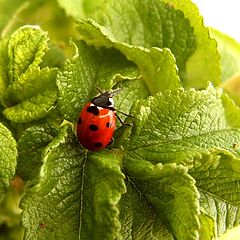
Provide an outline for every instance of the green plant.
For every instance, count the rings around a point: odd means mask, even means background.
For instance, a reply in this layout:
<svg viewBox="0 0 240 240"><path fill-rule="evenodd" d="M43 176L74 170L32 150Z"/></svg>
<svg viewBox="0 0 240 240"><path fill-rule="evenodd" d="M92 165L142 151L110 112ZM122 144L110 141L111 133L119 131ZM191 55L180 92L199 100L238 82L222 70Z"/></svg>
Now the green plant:
<svg viewBox="0 0 240 240"><path fill-rule="evenodd" d="M240 116L238 93L229 91L225 92L219 88L226 79L239 72L238 44L216 32L217 41L228 42L233 54L223 53L221 63L216 41L209 34L209 29L205 27L195 5L188 0L146 0L66 1L10 1L16 4L1 0L1 14L0 29L2 36L0 43L0 143L0 196L2 200L0 207L0 230L5 230L0 239L19 239L68 239L144 239L179 240L216 239L229 229L239 225L240 161L239 151L240 133ZM89 152L80 146L75 135L74 125L81 109L96 93L95 86L105 89L121 88L122 92L115 97L116 107L135 116L125 121L134 123L132 127L118 127L113 145L103 151ZM231 71L220 73L230 65Z"/></svg>

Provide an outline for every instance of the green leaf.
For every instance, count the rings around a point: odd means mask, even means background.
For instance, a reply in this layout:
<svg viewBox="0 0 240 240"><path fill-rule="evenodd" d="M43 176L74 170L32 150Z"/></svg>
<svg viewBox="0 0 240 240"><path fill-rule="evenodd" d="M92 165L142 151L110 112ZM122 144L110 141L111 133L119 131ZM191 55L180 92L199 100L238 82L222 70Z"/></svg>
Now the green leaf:
<svg viewBox="0 0 240 240"><path fill-rule="evenodd" d="M103 4L105 0L69 0L58 0L59 5L65 10L67 15L72 17L78 20L92 13Z"/></svg>
<svg viewBox="0 0 240 240"><path fill-rule="evenodd" d="M63 8L66 12L66 14L73 17L77 19L82 18L84 15L84 8L83 10L84 1L80 0L72 0L68 1L64 0L59 0L57 1L61 8Z"/></svg>
<svg viewBox="0 0 240 240"><path fill-rule="evenodd" d="M82 210L80 218L81 223L80 238L83 239L122 239L120 231L121 229L121 224L118 217L119 215L118 203L122 194L126 192L124 181L124 175L121 173L118 156L110 152L90 154L84 165L84 173L82 181L82 199L81 206Z"/></svg>
<svg viewBox="0 0 240 240"><path fill-rule="evenodd" d="M201 228L200 229L199 234L201 237L201 239L208 240L212 240L216 239L215 222L213 218L209 216L206 212L201 209L201 214L199 220L200 218L200 224Z"/></svg>
<svg viewBox="0 0 240 240"><path fill-rule="evenodd" d="M119 158L117 154L106 152L86 155L86 152L81 149L76 139L68 125L65 125L60 131L59 135L45 148L43 155L43 164L40 174L39 183L31 189L29 189L23 199L21 206L23 210L22 219L23 224L26 229L25 235L25 239L38 239L42 238L51 239L106 239L120 239L120 223L118 219L119 212L118 205L121 195L125 192L124 175L120 172Z"/></svg>
<svg viewBox="0 0 240 240"><path fill-rule="evenodd" d="M196 180L196 185L198 189L201 194L201 199L200 201L201 205L210 216L212 216L217 224L217 230L218 236L222 235L226 230L235 226L239 225L240 221L240 202L239 197L240 187L240 159L238 154L235 153L240 151L234 148L234 155L223 149L213 149L211 152L211 156L207 159L200 160L198 165L191 169L190 173ZM235 154L238 158L234 157Z"/></svg>
<svg viewBox="0 0 240 240"><path fill-rule="evenodd" d="M88 46L82 42L78 42L76 46L76 53L71 61L67 61L62 71L57 75L57 84L59 92L59 99L58 103L62 114L65 118L71 121L76 121L78 115L83 106L96 94L95 86L101 87L103 89L107 90L112 88L115 82L121 79L132 79L138 77L138 70L134 64L126 60L126 58L116 50L110 50L103 48L97 50L97 49Z"/></svg>
<svg viewBox="0 0 240 240"><path fill-rule="evenodd" d="M233 129L226 119L228 114L224 108L222 102L222 94L220 90L216 90L210 86L207 90L197 91L193 89L185 91L181 89L177 91L166 91L148 99L148 101L140 100L132 109L131 114L135 116L133 120L134 125L130 134L128 128L122 138L123 147L128 151L129 156L141 160L148 160L156 163L161 162L172 162L183 163L191 166L197 158L201 158L210 153L208 149L215 147L220 147L232 150L233 143L238 143L240 140L240 133L239 129ZM240 113L236 111L236 118L239 118ZM127 139L126 134L130 135Z"/></svg>
<svg viewBox="0 0 240 240"><path fill-rule="evenodd" d="M66 57L63 51L62 50L61 46L54 45L54 44L50 42L48 45L49 49L48 53L47 51L40 66L41 68L50 67L56 67L61 68L64 64L66 60Z"/></svg>
<svg viewBox="0 0 240 240"><path fill-rule="evenodd" d="M56 87L55 81L57 70L56 68L49 69L48 67L42 69L33 67L29 69L23 74L21 76L18 80L13 82L8 88L6 93L5 93L8 97L9 101L18 102L20 102L28 99L36 95L41 92L45 91L47 88L50 89L55 89Z"/></svg>
<svg viewBox="0 0 240 240"><path fill-rule="evenodd" d="M203 24L203 18L199 15L199 11L194 3L190 0L178 1L180 0L161 0L166 3L167 3L174 8L182 11L185 17L189 20L192 27L193 27L196 38L197 44L197 48L188 60L186 64L186 73L185 77L184 86L188 88L192 87L199 88L205 88L210 80L216 86L220 84L221 74L221 70L220 57L217 49L217 45L215 40L210 37L209 30Z"/></svg>
<svg viewBox="0 0 240 240"><path fill-rule="evenodd" d="M228 123L228 125L232 127L233 128L240 128L240 116L239 112L240 110L238 106L236 106L232 99L226 94L223 94L222 97L222 101L223 107L224 105L226 119Z"/></svg>
<svg viewBox="0 0 240 240"><path fill-rule="evenodd" d="M24 26L13 33L10 38L8 44L8 48L9 64L8 64L10 83L17 80L18 78L30 68L38 67L38 66L42 61L43 56L44 56L47 49L47 44L48 38L46 32L42 31L37 27L29 26Z"/></svg>
<svg viewBox="0 0 240 240"><path fill-rule="evenodd" d="M7 89L9 82L8 76L7 67L8 58L7 51L6 52L8 41L6 40L1 40L0 43L0 102L3 106L5 105L4 100L4 95Z"/></svg>
<svg viewBox="0 0 240 240"><path fill-rule="evenodd" d="M175 89L180 87L180 81L178 76L174 57L168 49L160 49L156 47L150 48L151 49L130 45L119 41L113 36L109 32L105 27L101 26L92 20L88 19L88 20L79 21L78 28L83 39L89 44L93 44L97 46L102 46L110 48L115 48L122 52L128 59L136 64L139 68L142 74L150 93L154 94L161 90L170 89Z"/></svg>
<svg viewBox="0 0 240 240"><path fill-rule="evenodd" d="M155 240L173 240L172 234L168 231L166 227L157 215L156 212L145 198L141 194L137 188L135 187L133 182L128 178L127 185L127 193L122 196L120 203L120 207L121 211L120 214L120 218L122 225L121 234L122 232L123 239L127 239L150 240L154 239Z"/></svg>
<svg viewBox="0 0 240 240"><path fill-rule="evenodd" d="M115 96L114 97L115 108L121 110L121 112L127 113L128 114L131 108L133 103L137 100L142 99L146 99L149 95L149 93L143 80L141 79L137 79L133 80L127 80L119 82L115 87L121 89L121 92ZM123 122L126 118L127 117L120 113L117 113L121 118ZM118 122L116 123L120 125L118 120Z"/></svg>
<svg viewBox="0 0 240 240"><path fill-rule="evenodd" d="M136 46L142 46L146 48L156 47L163 48L169 48L175 57L180 73L183 73L185 69L185 64L187 60L191 55L195 49L196 45L193 29L189 22L181 11L175 9L168 4L163 3L163 1L153 0L132 0L130 1L126 0L119 2L115 0L107 1L90 16L101 25L105 27L110 34L110 36L114 36L117 41ZM126 19L128 19L127 25L126 23Z"/></svg>
<svg viewBox="0 0 240 240"><path fill-rule="evenodd" d="M0 151L0 180L1 178L0 185L0 199L2 195L2 194L6 192L8 188L9 184L9 180L12 179L15 173L15 169L17 161L17 150L16 143L10 131L1 123L0 124L0 144L1 142Z"/></svg>
<svg viewBox="0 0 240 240"><path fill-rule="evenodd" d="M53 107L57 97L57 92L55 80L57 72L57 69L53 68L49 69L48 66L42 69L38 66L42 63L42 59L47 49L48 49L47 44L48 38L46 32L42 31L40 28L31 26L25 26L13 32L8 41L2 41L0 48L1 53L0 60L3 64L5 69L2 73L0 79L0 85L1 101L5 109L3 113L8 120L15 122L22 123L39 120L45 117ZM3 48L5 45L6 49Z"/></svg>
<svg viewBox="0 0 240 240"><path fill-rule="evenodd" d="M23 209L22 218L23 225L26 229L25 234L25 239L69 239L77 239L78 237L80 206L81 177L84 155L81 149L75 139L65 125L60 131L59 135L45 148L43 155L43 165L40 172L39 183L27 191L21 203L21 208Z"/></svg>
<svg viewBox="0 0 240 240"><path fill-rule="evenodd" d="M240 73L240 56L239 58L240 52L240 45L237 41L221 32L215 29L210 29L210 33L212 37L216 39L218 45L218 49L221 57L222 77L222 82L226 81L227 80L233 76Z"/></svg>
<svg viewBox="0 0 240 240"><path fill-rule="evenodd" d="M150 203L154 208L158 216L162 219L173 234L176 239L197 239L200 226L199 225L199 216L200 212L198 198L198 193L196 188L194 179L187 173L187 168L180 165L172 164L164 164L166 165L158 164L154 165L147 161L139 161L132 158L126 157L124 161L124 167L136 187Z"/></svg>
<svg viewBox="0 0 240 240"><path fill-rule="evenodd" d="M6 108L3 112L6 118L14 122L21 123L23 123L41 119L48 115L52 108L57 98L57 92L54 90L46 90L40 94L30 98L29 99L18 104L12 107Z"/></svg>
<svg viewBox="0 0 240 240"><path fill-rule="evenodd" d="M0 105L0 123L7 127L12 133L15 138L15 134L14 129L10 122L11 121L8 121L5 117L2 112L3 112L4 108Z"/></svg>
<svg viewBox="0 0 240 240"><path fill-rule="evenodd" d="M20 175L23 180L27 181L32 179L38 176L42 163L41 158L42 152L45 148L53 139L57 134L57 129L51 125L39 125L28 128L26 131L24 131L20 138L18 142L18 149L19 155L18 159L17 174ZM28 150L31 149L31 151Z"/></svg>

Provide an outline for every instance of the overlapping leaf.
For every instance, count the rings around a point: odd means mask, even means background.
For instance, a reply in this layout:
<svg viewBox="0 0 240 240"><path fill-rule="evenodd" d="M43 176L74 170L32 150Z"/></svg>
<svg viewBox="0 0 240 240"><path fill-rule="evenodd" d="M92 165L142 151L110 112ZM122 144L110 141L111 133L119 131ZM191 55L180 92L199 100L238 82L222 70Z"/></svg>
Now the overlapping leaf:
<svg viewBox="0 0 240 240"><path fill-rule="evenodd" d="M2 194L6 192L8 188L9 184L9 180L13 178L15 172L15 168L17 163L17 149L16 142L13 137L11 133L4 125L0 123L0 144L1 142L0 149L0 199L2 195Z"/></svg>
<svg viewBox="0 0 240 240"><path fill-rule="evenodd" d="M38 176L40 168L42 164L42 152L45 147L53 140L57 133L57 129L50 125L41 125L37 126L34 126L27 129L21 136L18 142L19 159L18 160L17 173L20 177L26 181ZM29 153L29 148L31 150Z"/></svg>
<svg viewBox="0 0 240 240"><path fill-rule="evenodd" d="M223 108L221 91L216 91L212 86L206 90L200 91L196 91L192 89L188 91L181 90L177 91L168 91L158 94L157 97L150 98L147 102L143 101L139 101L132 113L135 116L134 123L129 139L125 146L131 157L148 160L154 162L173 162L184 163L189 165L193 164L195 158L202 158L204 154L209 154L208 148L221 147L231 150L233 142L239 142L240 130L232 128L230 123L227 122L228 111ZM239 112L236 112L236 118L238 118Z"/></svg>
<svg viewBox="0 0 240 240"><path fill-rule="evenodd" d="M120 42L128 43L128 44L136 46L142 46L147 48L154 47L164 48L165 47L170 48L175 57L181 73L184 70L186 61L195 49L195 38L192 27L190 25L188 20L186 19L181 11L175 9L169 5L157 0L142 0L138 1L134 0L129 1L125 0L120 2L113 0L111 0L102 5L102 8L97 9L91 17L101 25L106 27L107 30ZM130 19L127 25L126 23L126 19Z"/></svg>
<svg viewBox="0 0 240 240"><path fill-rule="evenodd" d="M80 198L82 169L84 156L81 150L71 136L69 137L65 126L59 134L48 146L45 150L43 157L44 164L41 170L39 183L35 187L28 191L22 202L22 207L24 210L22 217L23 224L26 229L25 235L25 239L40 239L44 238L51 239L77 239L78 237L80 205L79 202Z"/></svg>
<svg viewBox="0 0 240 240"><path fill-rule="evenodd" d="M204 230L204 226L198 226L198 223L204 223L199 211L197 192L204 193L204 196L214 200L219 199L224 203L233 207L238 211L238 206L239 176L239 164L238 145L233 143L240 142L240 130L231 128L236 125L236 120L240 116L236 106L230 104L229 99L224 98L220 91L216 91L213 87L209 87L207 90L201 91L190 90L168 91L164 93L158 94L147 101L141 100L133 108L132 113L136 116L132 130L127 129L123 135L123 148L125 145L127 152L124 159L124 166L129 176L131 176L135 186L153 205L159 215L175 235L177 239L197 239L199 234L207 234ZM182 181L181 174L173 174L177 179L173 177L163 180L164 168L168 169L170 162L178 163L186 165L191 169L191 173L197 182L198 192L194 187L194 181L182 191L181 187L185 185ZM212 206L214 211L205 208L209 202L201 205L209 214L213 218L219 223L218 228L224 226L224 230L218 230L218 234L220 235L229 228L238 224L238 217L234 215L229 211L228 219L219 217L220 212L220 208ZM190 226L195 222L195 226L189 227L193 232L183 235L188 231L181 228L185 225ZM187 200L187 204L193 204L193 206L184 206L183 202L178 202L180 196ZM229 114L235 107L235 120L232 119ZM181 184L174 187L169 187L170 179L176 184ZM178 222L176 215L186 220ZM171 210L178 206L178 208L173 211L174 217L171 217ZM178 192L175 196L171 190L173 189ZM187 208L195 212L188 213ZM185 214L185 218L181 215L181 211ZM214 228L210 232L214 236ZM169 106L170 98L173 105ZM169 171L167 175L170 176L172 171ZM179 165L176 169L182 169ZM230 173L231 177L227 177ZM191 219L193 216L195 220Z"/></svg>
<svg viewBox="0 0 240 240"><path fill-rule="evenodd" d="M195 182L191 176L187 174L187 168L173 164L164 164L166 165L158 164L154 165L146 161L139 161L128 157L125 161L125 167L130 177L131 176L135 186L151 204L154 208L157 215L168 227L173 235L178 239L194 240L198 238L200 225L199 224L199 215L200 215L197 189L194 184Z"/></svg>
<svg viewBox="0 0 240 240"><path fill-rule="evenodd" d="M218 49L221 57L222 77L222 82L226 81L227 80L235 75L240 73L240 60L239 56L240 52L240 47L239 43L230 37L220 32L215 29L210 29L210 32L211 36L215 38L218 44Z"/></svg>
<svg viewBox="0 0 240 240"><path fill-rule="evenodd" d="M138 190L132 181L129 178L127 181L127 193L122 196L120 203L121 212L120 213L120 219L122 224L122 228L121 230L123 239L127 239L152 240L162 239L167 240L173 240L173 236L167 229L165 225L160 218L159 218L154 210L147 200L143 197L142 193Z"/></svg>
<svg viewBox="0 0 240 240"><path fill-rule="evenodd" d="M202 206L208 214L215 218L217 225L217 229L218 235L223 234L226 230L235 226L239 225L240 221L240 203L239 198L240 186L240 159L235 157L227 151L222 149L213 149L211 157L208 161L201 161L201 164L191 170L191 174L196 180L196 184L201 194L201 199L200 201Z"/></svg>
<svg viewBox="0 0 240 240"><path fill-rule="evenodd" d="M96 86L97 86L105 90L111 89L118 79L133 79L138 77L138 70L135 65L127 60L122 54L115 50L110 50L103 48L97 50L93 47L88 47L84 42L80 42L76 45L78 49L75 55L71 61L67 61L62 71L57 75L57 83L59 91L59 100L58 102L61 112L65 118L71 121L76 121L78 114L86 103L96 94Z"/></svg>
<svg viewBox="0 0 240 240"><path fill-rule="evenodd" d="M151 94L154 94L161 90L172 89L180 88L180 83L175 63L175 58L168 49L162 49L155 47L149 49L132 45L118 41L115 37L110 34L108 30L92 20L88 20L84 21L80 21L78 27L79 30L82 37L87 43L110 48L115 48L122 52L127 58L135 63L139 68L142 74L146 84Z"/></svg>
<svg viewBox="0 0 240 240"><path fill-rule="evenodd" d="M1 61L5 70L2 72L0 80L1 101L5 109L3 112L6 118L14 122L27 122L40 119L46 116L56 101L56 88L55 79L57 71L56 69L51 69L47 68L40 69L39 65L40 65L47 49L47 44L48 38L45 32L36 27L26 26L19 29L9 37L8 42L4 41L1 42Z"/></svg>
<svg viewBox="0 0 240 240"><path fill-rule="evenodd" d="M35 185L28 189L22 201L22 221L26 230L24 239L128 239L195 240L200 239L209 240L215 237L215 230L220 235L230 228L240 224L239 209L239 173L240 111L228 97L212 87L202 91L180 89L180 77L183 87L204 88L209 80L218 85L220 75L220 65L215 41L211 39L196 8L189 0L181 1L138 0L78 1L70 1L58 0L60 6L64 8L67 14L80 21L78 27L81 39L87 42L75 41L75 56L67 61L57 77L58 94L55 84L57 70L46 66L47 60L43 65L43 59L47 49L48 36L37 27L27 26L19 29L8 39L0 40L0 94L1 110L10 121L17 123L26 123L41 119L47 120L47 116L52 110L58 97L58 106L64 118L74 122L83 106L96 93L95 86L107 89L119 87L123 90L116 98L116 107L125 112L131 111L135 118L125 120L134 123L132 127L121 128L116 135L116 140L111 150L106 150L96 153L89 153L78 144L71 128L67 125L61 127L59 135L55 126L45 125L31 127L24 132L19 141L19 160L18 173ZM0 163L4 166L0 172L2 182L0 186L2 193L8 186L8 181L13 176L16 163L16 144L7 128L0 124L0 135L2 146L0 150ZM72 22L61 12L59 16L65 16L60 22L54 22L44 26L72 26ZM47 6L46 11L55 13L56 1ZM38 4L32 2L23 14L35 9ZM66 32L73 33L71 28L65 29L62 37L66 40ZM59 127L58 113L53 115ZM61 30L52 29L51 33L61 33ZM13 21L8 31L17 24ZM44 2L39 11L46 8ZM150 93L155 96L146 99ZM0 119L6 121L1 113ZM83 16L91 17L83 20Z"/></svg>
<svg viewBox="0 0 240 240"><path fill-rule="evenodd" d="M183 12L185 17L189 20L191 25L194 29L194 33L196 37L197 44L197 48L188 60L186 64L186 73L184 85L185 87L190 88L188 87L205 88L210 80L216 86L220 83L221 75L220 57L217 49L217 45L215 40L210 37L209 31L203 24L203 19L200 15L197 6L190 0L179 1L177 0L162 0L162 1L179 10Z"/></svg>
<svg viewBox="0 0 240 240"><path fill-rule="evenodd" d="M59 135L48 145L44 151L43 159L44 163L42 167L38 184L28 191L22 203L22 207L24 210L22 217L23 223L26 229L25 239L43 239L41 238L54 239L120 239L120 229L121 225L118 219L119 212L118 205L121 196L125 191L124 176L120 170L120 164L118 155L108 152L103 153L86 155L85 151L81 149L68 125L65 125L60 131Z"/></svg>

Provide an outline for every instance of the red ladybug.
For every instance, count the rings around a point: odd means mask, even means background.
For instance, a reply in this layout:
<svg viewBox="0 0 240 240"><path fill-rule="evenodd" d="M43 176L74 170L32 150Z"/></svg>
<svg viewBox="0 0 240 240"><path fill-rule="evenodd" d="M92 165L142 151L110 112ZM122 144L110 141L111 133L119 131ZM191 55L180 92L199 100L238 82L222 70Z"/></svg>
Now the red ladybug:
<svg viewBox="0 0 240 240"><path fill-rule="evenodd" d="M131 125L122 122L122 121L116 113L114 106L113 96L120 92L120 90L116 90L111 92L108 91L102 92L97 96L93 98L90 102L85 105L79 116L77 126L77 135L78 139L82 145L82 146L91 151L97 151L104 148L108 145L112 143L113 139L112 138L114 131L116 127L116 115L122 125ZM121 113L127 116L131 116L119 111Z"/></svg>

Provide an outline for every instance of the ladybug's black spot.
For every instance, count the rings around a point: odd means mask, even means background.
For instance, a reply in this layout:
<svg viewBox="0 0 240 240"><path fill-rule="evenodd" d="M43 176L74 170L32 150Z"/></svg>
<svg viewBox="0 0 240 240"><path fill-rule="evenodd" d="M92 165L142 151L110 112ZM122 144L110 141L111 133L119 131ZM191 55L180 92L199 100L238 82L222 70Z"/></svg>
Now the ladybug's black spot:
<svg viewBox="0 0 240 240"><path fill-rule="evenodd" d="M89 127L90 130L93 131L97 131L98 130L98 126L94 124L91 124Z"/></svg>
<svg viewBox="0 0 240 240"><path fill-rule="evenodd" d="M107 129L108 128L110 127L110 123L108 121L106 124Z"/></svg>
<svg viewBox="0 0 240 240"><path fill-rule="evenodd" d="M80 117L78 120L78 121L79 126L82 122L82 119Z"/></svg>
<svg viewBox="0 0 240 240"><path fill-rule="evenodd" d="M97 142L93 145L98 148L102 147L103 144L101 142Z"/></svg>
<svg viewBox="0 0 240 240"><path fill-rule="evenodd" d="M87 112L93 113L93 114L97 116L98 114L99 116L99 110L97 106L91 106L87 108Z"/></svg>

